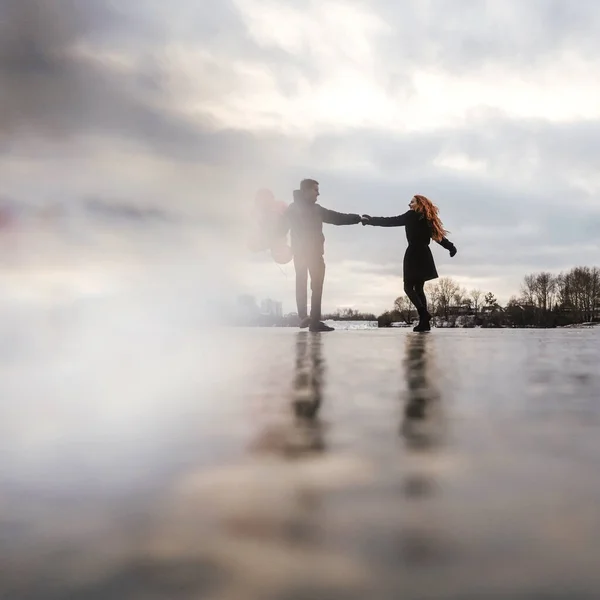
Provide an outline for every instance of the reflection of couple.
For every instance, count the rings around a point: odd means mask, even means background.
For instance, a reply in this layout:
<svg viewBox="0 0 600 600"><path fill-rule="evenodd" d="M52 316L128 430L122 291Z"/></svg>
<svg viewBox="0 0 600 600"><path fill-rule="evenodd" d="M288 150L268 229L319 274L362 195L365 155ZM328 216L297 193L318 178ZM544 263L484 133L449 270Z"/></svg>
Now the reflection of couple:
<svg viewBox="0 0 600 600"><path fill-rule="evenodd" d="M456 248L445 236L446 232L438 215L438 208L425 196L415 195L409 205L409 212L393 217L373 217L365 215L339 213L325 208L317 204L319 193L319 182L306 178L294 193L294 201L282 216L284 232L291 231L291 240L296 276L296 299L301 328L309 327L312 332L330 331L334 329L321 322L321 304L325 272L323 223L338 225L359 224L386 227L405 226L408 243L403 264L404 290L416 308L420 319L415 331L430 331L430 319L424 289L425 282L438 277L434 260L429 246L431 238L449 251L451 256L456 255ZM310 317L307 310L307 285L310 273L312 295Z"/></svg>
<svg viewBox="0 0 600 600"><path fill-rule="evenodd" d="M266 428L252 446L253 450L273 452L291 458L296 458L321 452L325 449L323 437L323 426L319 417L319 411L321 407L325 364L322 355L321 336L310 336L305 332L299 332L296 339L295 358L295 366L291 396L291 406L294 419L282 426L271 426Z"/></svg>
<svg viewBox="0 0 600 600"><path fill-rule="evenodd" d="M438 419L434 418L440 402L440 393L434 382L436 377L431 377L432 359L431 341L425 336L417 336L407 335L406 340L405 373L407 388L407 395L404 410L404 416L401 428L401 433L412 450L427 450L437 445L439 441L439 432L435 430L439 425Z"/></svg>
<svg viewBox="0 0 600 600"><path fill-rule="evenodd" d="M433 364L432 340L425 336L406 335L406 340L404 364L405 368L406 391L400 433L411 450L417 451L430 450L440 443L439 407L441 396L432 374ZM294 416L294 429L296 433L294 446L295 454L324 451L323 428L319 416L325 384L326 365L322 350L322 339L318 336L309 336L304 333L299 333L296 339L295 369L291 402Z"/></svg>
<svg viewBox="0 0 600 600"><path fill-rule="evenodd" d="M295 343L295 364L290 401L293 419L283 427L269 427L262 432L260 438L253 445L254 450L274 452L289 457L300 457L325 451L324 428L319 415L322 404L325 385L326 365L322 347L323 341L321 337L302 332L297 335ZM430 450L440 443L440 431L439 408L441 397L432 374L432 340L425 336L406 335L406 353L404 358L406 389L401 395L404 405L400 433L412 451Z"/></svg>

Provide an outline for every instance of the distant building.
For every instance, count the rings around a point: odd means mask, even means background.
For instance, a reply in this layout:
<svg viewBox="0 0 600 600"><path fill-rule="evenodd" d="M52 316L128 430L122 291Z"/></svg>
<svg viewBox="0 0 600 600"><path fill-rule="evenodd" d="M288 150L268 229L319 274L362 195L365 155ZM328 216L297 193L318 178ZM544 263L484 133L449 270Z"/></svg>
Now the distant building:
<svg viewBox="0 0 600 600"><path fill-rule="evenodd" d="M485 305L479 308L479 313L484 315L486 314L490 314L496 312L505 312L505 310L502 306L498 305Z"/></svg>
<svg viewBox="0 0 600 600"><path fill-rule="evenodd" d="M250 295L240 295L237 299L237 304L235 312L238 319L245 322L255 319L259 314L259 308L254 297Z"/></svg>
<svg viewBox="0 0 600 600"><path fill-rule="evenodd" d="M465 304L459 306L453 305L448 307L447 311L449 316L457 316L468 315L472 310L470 306Z"/></svg>
<svg viewBox="0 0 600 600"><path fill-rule="evenodd" d="M262 315L276 317L283 317L282 302L271 300L273 299L265 299L261 301L260 312Z"/></svg>

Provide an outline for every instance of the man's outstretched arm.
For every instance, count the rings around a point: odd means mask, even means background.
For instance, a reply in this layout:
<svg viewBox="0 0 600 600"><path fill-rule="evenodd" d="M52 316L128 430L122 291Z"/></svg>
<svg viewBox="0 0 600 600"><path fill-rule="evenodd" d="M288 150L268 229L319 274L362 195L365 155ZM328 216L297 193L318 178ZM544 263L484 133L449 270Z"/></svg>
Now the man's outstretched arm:
<svg viewBox="0 0 600 600"><path fill-rule="evenodd" d="M361 217L357 214L353 214L341 213L328 209L321 207L322 217L324 223L336 225L352 225L357 224L361 222Z"/></svg>
<svg viewBox="0 0 600 600"><path fill-rule="evenodd" d="M394 227L405 226L413 211L407 211L406 213L391 217L373 217L369 215L363 215L361 221L365 225L369 225L383 227Z"/></svg>

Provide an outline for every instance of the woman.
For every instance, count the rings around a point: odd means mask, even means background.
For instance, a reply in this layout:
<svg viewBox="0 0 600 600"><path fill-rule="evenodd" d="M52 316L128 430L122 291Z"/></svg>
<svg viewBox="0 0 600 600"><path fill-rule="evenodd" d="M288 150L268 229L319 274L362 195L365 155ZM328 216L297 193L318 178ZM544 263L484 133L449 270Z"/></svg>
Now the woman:
<svg viewBox="0 0 600 600"><path fill-rule="evenodd" d="M429 331L431 316L427 309L427 302L424 290L425 282L439 277L429 245L432 239L449 251L452 258L457 252L456 247L445 236L446 232L438 215L438 209L427 197L420 195L415 195L409 204L410 210L403 214L393 217L372 217L368 215L362 215L361 222L366 225L389 227L405 226L408 243L403 262L404 291L410 300L415 306L419 315L419 322L413 331Z"/></svg>

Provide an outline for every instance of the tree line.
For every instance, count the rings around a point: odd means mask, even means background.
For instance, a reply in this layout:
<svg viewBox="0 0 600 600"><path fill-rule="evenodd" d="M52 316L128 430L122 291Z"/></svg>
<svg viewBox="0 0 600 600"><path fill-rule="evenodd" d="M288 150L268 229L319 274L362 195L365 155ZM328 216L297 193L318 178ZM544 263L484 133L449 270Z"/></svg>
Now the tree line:
<svg viewBox="0 0 600 600"><path fill-rule="evenodd" d="M428 300L430 314L450 326L515 327L553 327L579 324L600 320L600 269L596 267L579 266L557 275L547 272L532 273L524 277L519 294L511 297L505 306L501 306L493 293L475 289L468 291L451 278L445 277L427 284L425 289ZM396 298L392 309L377 317L380 326L390 326L395 322L411 323L417 319L416 311L405 295Z"/></svg>
<svg viewBox="0 0 600 600"><path fill-rule="evenodd" d="M342 321L374 321L378 319L374 313L364 313L352 308L345 308L343 309L337 309L335 312L323 315L323 320Z"/></svg>
<svg viewBox="0 0 600 600"><path fill-rule="evenodd" d="M468 291L451 278L445 276L425 286L429 310L439 325L455 326L510 327L552 327L573 325L590 322L600 322L600 267L578 266L567 272L562 272L557 275L546 271L525 275L518 294L511 297L505 306L501 306L492 292L475 289ZM388 327L395 323L411 324L419 318L407 296L403 295L395 300L392 308L378 316L352 308L344 308L323 316L324 320L343 321L377 321L380 327ZM260 314L252 297L252 311L242 302L245 308L234 320L234 324L260 326L297 326L297 316L293 314L278 317Z"/></svg>

